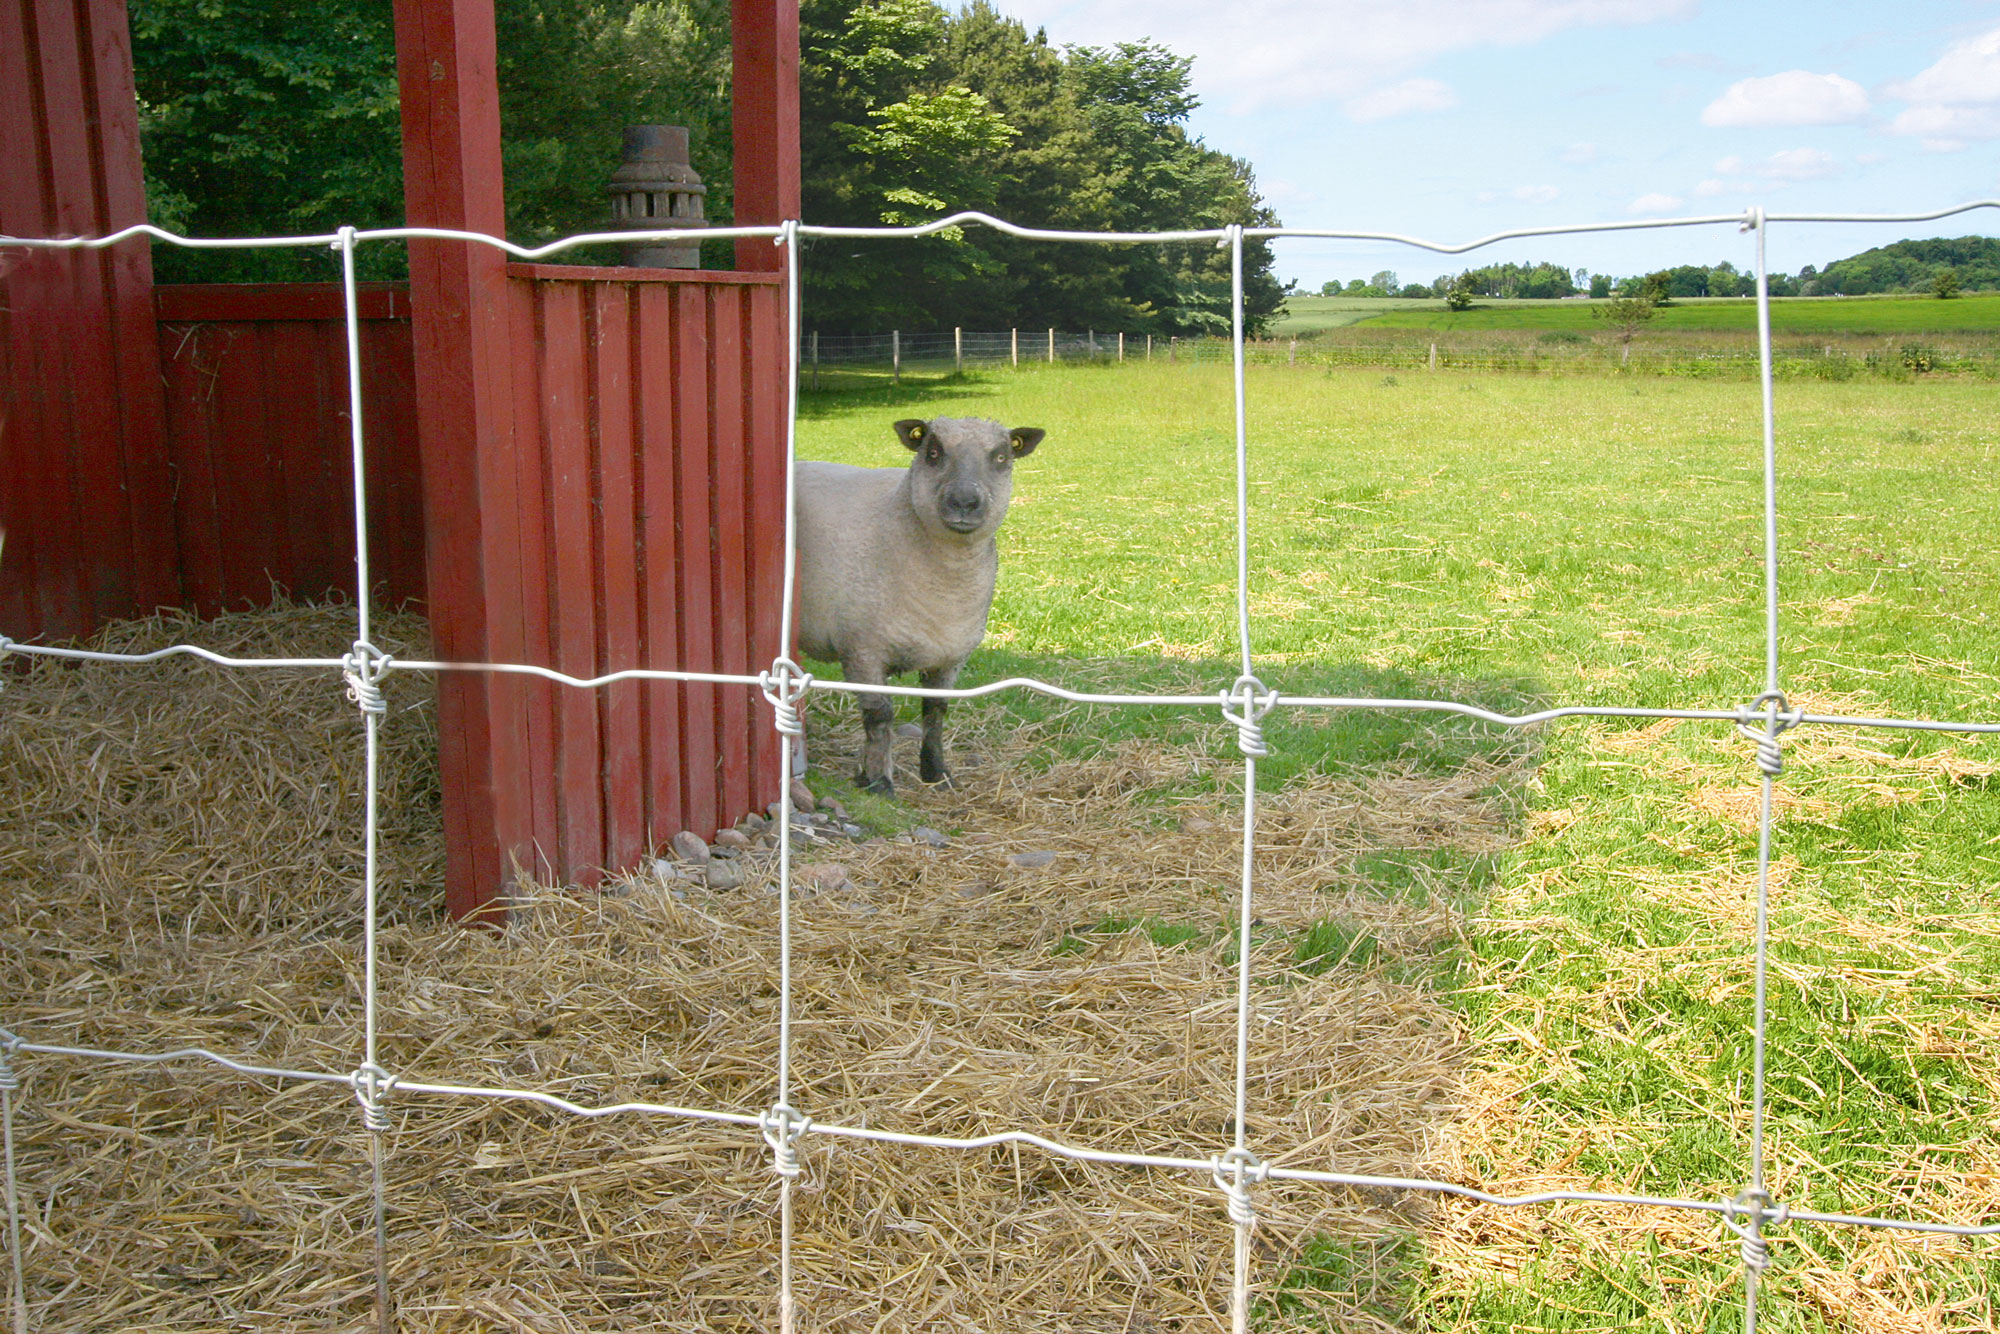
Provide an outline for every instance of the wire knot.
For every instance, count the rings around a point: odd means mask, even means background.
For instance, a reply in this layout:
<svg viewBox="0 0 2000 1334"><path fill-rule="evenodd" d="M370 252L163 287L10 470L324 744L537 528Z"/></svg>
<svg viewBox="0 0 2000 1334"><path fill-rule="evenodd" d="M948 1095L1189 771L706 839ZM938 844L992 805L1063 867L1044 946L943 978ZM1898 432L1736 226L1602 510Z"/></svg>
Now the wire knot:
<svg viewBox="0 0 2000 1334"><path fill-rule="evenodd" d="M802 1116L787 1104L779 1102L759 1116L764 1141L774 1154L774 1171L788 1179L794 1179L803 1174L797 1151L797 1143L810 1128L810 1119Z"/></svg>
<svg viewBox="0 0 2000 1334"><path fill-rule="evenodd" d="M20 1080L12 1065L10 1057L18 1039L11 1039L0 1046L0 1093L13 1093L21 1087Z"/></svg>
<svg viewBox="0 0 2000 1334"><path fill-rule="evenodd" d="M1780 1226L1789 1220L1789 1205L1780 1204L1774 1207L1769 1193L1755 1189L1746 1189L1724 1205L1724 1222L1740 1239L1740 1251L1743 1263L1747 1269L1760 1274L1769 1268L1771 1261L1770 1247L1762 1232L1765 1226ZM1747 1217L1748 1222L1737 1222L1739 1214Z"/></svg>
<svg viewBox="0 0 2000 1334"><path fill-rule="evenodd" d="M1254 1227L1257 1218L1250 1190L1250 1184L1266 1181L1269 1168L1247 1147L1235 1147L1212 1160L1212 1178L1215 1184L1226 1196L1228 1213L1232 1222L1240 1227Z"/></svg>
<svg viewBox="0 0 2000 1334"><path fill-rule="evenodd" d="M347 684L347 695L365 714L382 715L387 713L387 701L380 684L390 668L392 658L365 641L357 640L348 654L342 660L344 678Z"/></svg>
<svg viewBox="0 0 2000 1334"><path fill-rule="evenodd" d="M772 239L775 247L786 247L795 240L800 223L794 219L788 219L781 222L779 234Z"/></svg>
<svg viewBox="0 0 2000 1334"><path fill-rule="evenodd" d="M1803 710L1786 708L1788 702L1782 691L1770 691L1760 695L1750 704L1739 708L1737 715L1737 729L1741 735L1755 744L1757 766L1766 774L1775 778L1783 772L1783 753L1778 739L1781 734L1799 725ZM1753 726L1762 710L1762 729Z"/></svg>
<svg viewBox="0 0 2000 1334"><path fill-rule="evenodd" d="M1237 727L1239 748L1247 758L1263 758L1270 754L1261 725L1262 720L1277 702L1277 693L1269 689L1255 676L1247 674L1238 678L1231 688L1220 695L1224 720ZM1232 710L1232 706L1240 703L1240 707Z"/></svg>
<svg viewBox="0 0 2000 1334"><path fill-rule="evenodd" d="M391 1124L384 1102L397 1082L397 1077L377 1066L365 1064L356 1069L349 1077L357 1101L363 1109L363 1125L372 1132L384 1133L391 1129Z"/></svg>
<svg viewBox="0 0 2000 1334"><path fill-rule="evenodd" d="M782 656L775 660L771 668L760 675L759 680L765 698L773 707L777 730L787 737L802 737L805 731L798 706L813 683L813 677L789 659Z"/></svg>
<svg viewBox="0 0 2000 1334"><path fill-rule="evenodd" d="M1765 226L1765 210L1760 206L1751 206L1746 212L1744 220L1739 227L1739 233L1745 233L1760 230Z"/></svg>
<svg viewBox="0 0 2000 1334"><path fill-rule="evenodd" d="M1224 230L1225 234L1218 242L1216 248L1220 250L1231 249L1240 244L1244 229L1241 224L1228 224Z"/></svg>

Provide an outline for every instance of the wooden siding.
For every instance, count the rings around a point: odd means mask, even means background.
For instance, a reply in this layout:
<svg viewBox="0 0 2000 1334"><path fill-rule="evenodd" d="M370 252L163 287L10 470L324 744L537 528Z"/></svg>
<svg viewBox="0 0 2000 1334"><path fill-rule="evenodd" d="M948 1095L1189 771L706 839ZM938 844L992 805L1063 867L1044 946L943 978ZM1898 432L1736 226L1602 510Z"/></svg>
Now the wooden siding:
<svg viewBox="0 0 2000 1334"><path fill-rule="evenodd" d="M108 250L9 252L0 258L0 522L8 536L0 561L0 631L17 638L80 636L108 618L149 613L180 598L151 295L150 251L142 237ZM0 232L23 236L103 236L146 218L124 0L0 0Z"/></svg>
<svg viewBox="0 0 2000 1334"><path fill-rule="evenodd" d="M301 600L356 594L348 375L344 306L338 284L172 285L155 289L159 351L165 387L168 446L175 477L174 508L186 605L205 615L268 604L275 584ZM423 525L409 303L401 284L369 284L359 290L364 440L373 593L393 606L424 597Z"/></svg>
<svg viewBox="0 0 2000 1334"><path fill-rule="evenodd" d="M509 265L511 341L534 354L513 369L524 632L527 659L584 678L637 666L754 674L769 666L778 651L784 382L782 289L773 275L600 273L549 266ZM604 870L629 866L683 827L705 836L775 797L778 752L769 709L753 687L633 682L590 691L531 681L522 712L531 769L554 776L531 800L537 858L564 878L591 884Z"/></svg>

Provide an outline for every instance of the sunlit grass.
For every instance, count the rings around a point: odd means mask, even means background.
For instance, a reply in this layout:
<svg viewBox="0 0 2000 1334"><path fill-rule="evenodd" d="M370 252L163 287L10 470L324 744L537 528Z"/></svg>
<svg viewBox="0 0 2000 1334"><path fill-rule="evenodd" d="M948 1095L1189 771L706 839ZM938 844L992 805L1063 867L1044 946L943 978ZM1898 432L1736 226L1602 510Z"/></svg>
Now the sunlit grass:
<svg viewBox="0 0 2000 1334"><path fill-rule="evenodd" d="M1249 382L1252 648L1261 678L1290 692L1653 706L1738 707L1764 688L1760 399L1753 383L1401 374L1254 367ZM1474 1026L1465 1119L1444 1160L1497 1190L1572 1186L1724 1199L1747 1182L1756 781L1748 746L1729 726L1585 721L1545 729L1518 845L1502 857L1433 865L1392 848L1360 871L1386 894L1443 883L1469 905L1465 945L1441 976ZM1796 1207L1977 1222L2000 1217L2000 894L2000 745L1936 734L1818 729L1789 736L1775 853L1768 1130L1772 1189ZM1236 675L1234 434L1224 368L1156 363L930 381L813 399L801 453L890 466L907 459L888 428L900 416L980 415L1048 429L1046 444L1020 467L990 637L965 679L1038 674L1094 689L1218 691ZM1784 384L1779 404L1782 679L1794 700L1822 712L1997 720L2000 493L1991 483L2000 431L1988 388L1965 382ZM1413 1328L1727 1328L1740 1326L1740 1268L1712 1219L1562 1207L1500 1225L1468 1208L1442 1203L1368 1289ZM1780 1230L1762 1315L1776 1329L1987 1328L1999 1266L1993 1244L1919 1243L1881 1234L1794 1225ZM1339 714L1276 720L1273 781L1305 768L1458 763L1510 740L1403 715ZM1338 968L1373 956L1365 936L1332 924L1296 944L1301 966ZM1175 713L1096 713L1091 726L1136 733L1198 725ZM1349 1280L1341 1251L1321 1248L1294 1270L1299 1289ZM1281 1298L1266 1316L1291 1322L1297 1301Z"/></svg>

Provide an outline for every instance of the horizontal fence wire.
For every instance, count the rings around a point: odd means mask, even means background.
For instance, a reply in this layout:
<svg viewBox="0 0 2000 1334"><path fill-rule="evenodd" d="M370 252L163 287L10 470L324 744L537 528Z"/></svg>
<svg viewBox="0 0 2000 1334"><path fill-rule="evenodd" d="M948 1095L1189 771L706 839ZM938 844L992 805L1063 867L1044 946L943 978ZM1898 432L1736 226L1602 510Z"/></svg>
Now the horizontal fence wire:
<svg viewBox="0 0 2000 1334"><path fill-rule="evenodd" d="M1226 1201L1237 1244L1232 1324L1245 1330L1248 1239L1257 1219L1251 1188L1274 1180L1408 1191L1516 1208L1563 1201L1668 1208L1715 1214L1742 1239L1746 1330L1756 1330L1758 1280L1769 1258L1763 1229L1792 1221L1969 1237L2000 1235L2000 1224L1971 1225L1794 1210L1765 1192L1763 1178L1765 990L1773 784L1782 767L1782 734L1804 724L1972 733L2000 733L2000 723L1805 713L1788 707L1778 676L1777 464L1765 243L1771 223L1927 222L2000 205L1983 199L1930 212L1899 214L1737 214L1519 229L1454 244L1383 232L1241 227L1156 233L1077 233L1028 228L972 212L906 228L813 227L791 220L775 227L713 228L711 239L768 238L786 250L789 363L783 636L789 645L797 530L792 482L801 362L800 243L802 237L917 238L972 224L1031 240L1097 245L1209 241L1232 250L1232 357L1236 414L1237 598L1242 675L1212 695L1125 695L1079 692L1027 677L950 690L815 680L783 657L758 676L635 669L582 679L532 664L396 661L370 645L363 451L353 258L358 245L414 239L446 239L491 246L530 261L594 243L674 238L675 232L586 234L531 248L475 233L435 228L341 229L334 234L281 238L184 238L146 224L103 237L0 238L0 245L55 249L102 248L142 236L189 247L328 246L342 253L348 328L357 557L362 573L355 648L344 658L237 658L184 644L147 654L104 653L0 639L0 657L10 653L85 662L137 664L182 654L225 668L279 667L337 672L364 716L366 744L365 1005L359 1065L347 1073L269 1067L195 1047L147 1053L38 1043L0 1026L0 1103L5 1103L7 1224L16 1314L26 1323L18 1181L12 1131L20 1080L13 1064L23 1055L158 1065L206 1063L244 1078L344 1085L358 1102L373 1148L378 1317L389 1328L382 1166L390 1097L412 1095L513 1100L580 1117L637 1114L759 1129L781 1180L780 1325L794 1328L792 1182L808 1135L960 1150L1019 1144L1078 1161L1207 1174ZM810 690L969 700L1016 688L1090 704L1213 708L1236 730L1244 759L1244 858L1239 908L1235 1143L1207 1159L1109 1152L1015 1130L967 1139L816 1122L790 1106L791 944L791 838L780 836L778 1101L757 1114L644 1102L591 1106L533 1089L487 1088L427 1082L376 1064L375 929L376 745L385 710L380 684L393 671L522 673L587 690L626 680L696 681L755 689L771 704L779 731L796 734L799 706ZM1285 696L1256 678L1249 609L1247 414L1243 368L1255 355L1244 339L1241 261L1244 240L1294 237L1388 242L1451 255L1529 237L1729 225L1755 233L1765 483L1766 691L1734 710L1565 706L1511 716L1448 700ZM1733 725L1752 744L1763 777L1760 831L1750 1186L1727 1200L1706 1200L1569 1190L1508 1197L1447 1181L1293 1169L1266 1161L1248 1144L1244 1097L1250 1061L1247 980L1254 886L1256 759L1267 752L1261 722L1276 707L1431 711L1456 714L1501 727L1529 727L1576 717L1677 718ZM782 832L790 828L792 747L782 744Z"/></svg>

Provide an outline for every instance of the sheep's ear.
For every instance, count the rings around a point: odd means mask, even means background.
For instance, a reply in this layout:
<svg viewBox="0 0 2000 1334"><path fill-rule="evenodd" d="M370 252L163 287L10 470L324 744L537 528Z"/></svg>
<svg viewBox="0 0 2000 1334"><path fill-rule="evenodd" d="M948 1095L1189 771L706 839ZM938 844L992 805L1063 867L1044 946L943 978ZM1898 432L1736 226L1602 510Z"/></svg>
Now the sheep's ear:
<svg viewBox="0 0 2000 1334"><path fill-rule="evenodd" d="M899 441L912 451L920 448L927 433L929 423L920 419L906 419L895 422L894 429Z"/></svg>
<svg viewBox="0 0 2000 1334"><path fill-rule="evenodd" d="M1046 434L1043 428L1017 427L1010 430L1010 437L1014 457L1019 458L1031 454Z"/></svg>

